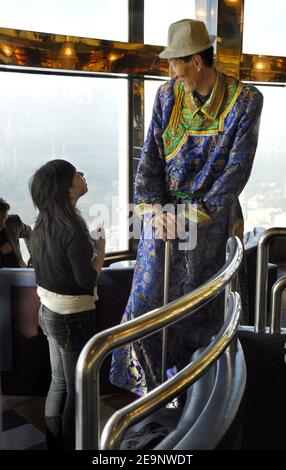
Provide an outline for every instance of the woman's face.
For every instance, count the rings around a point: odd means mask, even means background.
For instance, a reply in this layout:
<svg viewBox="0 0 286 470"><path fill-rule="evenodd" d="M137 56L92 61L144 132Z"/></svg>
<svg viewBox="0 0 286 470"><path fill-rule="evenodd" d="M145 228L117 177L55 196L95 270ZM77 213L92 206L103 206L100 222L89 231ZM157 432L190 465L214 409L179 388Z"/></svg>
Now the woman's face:
<svg viewBox="0 0 286 470"><path fill-rule="evenodd" d="M71 197L73 200L77 200L82 196L87 193L88 189L88 187L86 181L84 177L84 173L77 170L73 179L72 186L70 189L70 193Z"/></svg>

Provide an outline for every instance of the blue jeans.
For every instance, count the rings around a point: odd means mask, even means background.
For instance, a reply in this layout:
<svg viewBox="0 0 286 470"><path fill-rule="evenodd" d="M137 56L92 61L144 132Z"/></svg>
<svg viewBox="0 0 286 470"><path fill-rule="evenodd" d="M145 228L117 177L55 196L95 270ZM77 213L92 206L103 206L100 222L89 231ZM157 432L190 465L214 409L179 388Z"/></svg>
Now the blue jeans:
<svg viewBox="0 0 286 470"><path fill-rule="evenodd" d="M95 310L81 312L70 314L59 314L50 310L46 307L42 305L39 312L39 323L44 333L47 337L49 344L50 358L52 375L51 382L45 405L45 410L46 424L49 429L54 417L55 422L60 419L64 443L66 449L74 449L75 445L75 371L78 358L82 349L86 343L94 334L94 318ZM55 429L48 430L55 433Z"/></svg>

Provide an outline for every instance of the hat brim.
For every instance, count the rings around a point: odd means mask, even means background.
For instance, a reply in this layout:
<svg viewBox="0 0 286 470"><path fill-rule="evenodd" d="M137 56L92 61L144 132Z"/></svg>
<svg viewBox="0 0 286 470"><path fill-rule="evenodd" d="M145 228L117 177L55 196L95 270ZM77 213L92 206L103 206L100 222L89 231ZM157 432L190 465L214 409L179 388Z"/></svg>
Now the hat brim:
<svg viewBox="0 0 286 470"><path fill-rule="evenodd" d="M204 51L211 47L217 38L216 36L210 36L210 42L205 45L204 47L197 49L188 48L186 49L179 49L175 50L167 47L167 48L162 51L159 55L160 58L165 59L171 59L189 56L189 55L193 55Z"/></svg>

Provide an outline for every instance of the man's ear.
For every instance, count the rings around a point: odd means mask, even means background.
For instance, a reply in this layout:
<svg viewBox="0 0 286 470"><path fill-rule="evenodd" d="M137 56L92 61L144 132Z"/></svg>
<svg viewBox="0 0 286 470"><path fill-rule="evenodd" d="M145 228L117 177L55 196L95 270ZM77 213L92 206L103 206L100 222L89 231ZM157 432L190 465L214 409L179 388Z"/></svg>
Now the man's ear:
<svg viewBox="0 0 286 470"><path fill-rule="evenodd" d="M202 70L203 62L202 57L200 55L196 54L193 57L193 64L196 71L199 72Z"/></svg>
<svg viewBox="0 0 286 470"><path fill-rule="evenodd" d="M177 76L174 66L174 62L169 61L169 75L171 79L176 79L177 77Z"/></svg>

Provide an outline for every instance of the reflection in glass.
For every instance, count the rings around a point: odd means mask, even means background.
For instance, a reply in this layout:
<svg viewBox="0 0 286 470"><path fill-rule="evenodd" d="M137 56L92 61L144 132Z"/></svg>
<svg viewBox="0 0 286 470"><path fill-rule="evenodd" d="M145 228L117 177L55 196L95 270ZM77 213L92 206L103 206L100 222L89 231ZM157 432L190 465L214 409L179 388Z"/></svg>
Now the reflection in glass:
<svg viewBox="0 0 286 470"><path fill-rule="evenodd" d="M72 42L66 41L59 50L58 59L64 69L73 69L73 71L76 67L76 64L79 62L74 45Z"/></svg>
<svg viewBox="0 0 286 470"><path fill-rule="evenodd" d="M82 3L77 0L31 0L27 1L19 0L14 0L10 2L2 2L1 9L1 27L68 35L123 41L128 41L128 0L85 0Z"/></svg>
<svg viewBox="0 0 286 470"><path fill-rule="evenodd" d="M244 7L243 41L243 53L248 54L259 54L286 57L286 32L285 28L286 6L285 0L276 0L272 3L267 0L244 0Z"/></svg>
<svg viewBox="0 0 286 470"><path fill-rule="evenodd" d="M167 45L167 36L168 26L173 22L186 18L195 18L195 0L178 0L174 1L168 0L144 0L144 7L145 18L144 25L144 41L146 44L161 45Z"/></svg>
<svg viewBox="0 0 286 470"><path fill-rule="evenodd" d="M245 231L249 231L256 227L263 227L268 228L274 226L285 226L286 218L286 151L284 111L286 104L286 88L277 86L262 86L258 87L264 96L264 103L261 120L258 146L250 179L240 197L241 202L245 219Z"/></svg>
<svg viewBox="0 0 286 470"><path fill-rule="evenodd" d="M190 18L197 19L206 23L208 30L211 35L217 35L217 6L218 0L155 0L144 0L144 42L147 44L159 45L163 46L167 44L167 36L168 26L172 23L180 20L184 18Z"/></svg>
<svg viewBox="0 0 286 470"><path fill-rule="evenodd" d="M11 213L18 213L25 223L32 224L36 216L28 190L28 181L33 172L48 160L57 158L68 160L85 173L89 190L86 196L81 199L79 208L92 231L100 221L105 220L107 240L107 252L128 250L127 227L128 175L127 120L127 81L123 79L113 79L36 75L2 72L1 78L0 143L0 195L11 204ZM101 208L96 204L104 204Z"/></svg>

